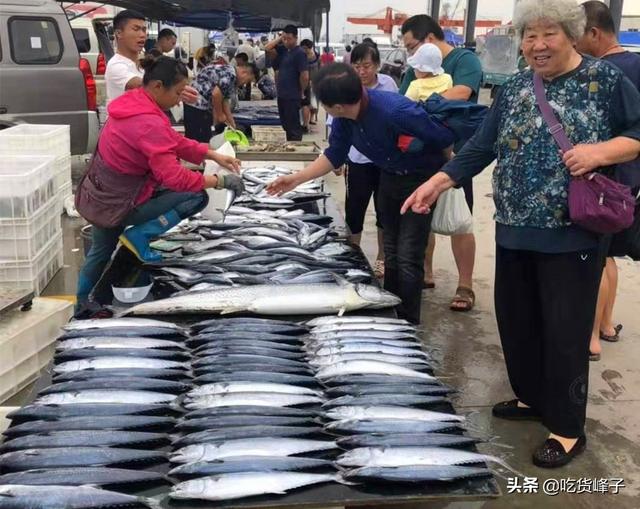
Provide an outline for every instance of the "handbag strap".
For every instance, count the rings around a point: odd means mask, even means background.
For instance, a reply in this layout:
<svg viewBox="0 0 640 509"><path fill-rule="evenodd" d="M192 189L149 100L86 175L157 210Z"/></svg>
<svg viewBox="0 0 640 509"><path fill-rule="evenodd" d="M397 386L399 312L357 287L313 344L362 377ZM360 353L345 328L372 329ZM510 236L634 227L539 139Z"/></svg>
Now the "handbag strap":
<svg viewBox="0 0 640 509"><path fill-rule="evenodd" d="M543 80L541 74L534 73L533 82L534 80L534 90L537 104L544 120L547 125L548 130L563 153L572 149L573 145L569 139L562 125L555 114L553 109L546 98Z"/></svg>

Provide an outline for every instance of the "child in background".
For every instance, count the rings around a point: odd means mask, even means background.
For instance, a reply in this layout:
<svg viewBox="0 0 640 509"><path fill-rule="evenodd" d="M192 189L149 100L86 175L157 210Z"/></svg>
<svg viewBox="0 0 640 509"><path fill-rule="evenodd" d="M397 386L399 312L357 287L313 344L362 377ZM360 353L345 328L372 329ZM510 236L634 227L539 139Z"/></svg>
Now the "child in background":
<svg viewBox="0 0 640 509"><path fill-rule="evenodd" d="M441 93L453 87L452 77L444 72L442 65L442 55L438 47L430 43L425 43L415 53L407 59L407 63L414 69L417 79L412 82L407 90L405 96L415 101L425 101L434 93Z"/></svg>

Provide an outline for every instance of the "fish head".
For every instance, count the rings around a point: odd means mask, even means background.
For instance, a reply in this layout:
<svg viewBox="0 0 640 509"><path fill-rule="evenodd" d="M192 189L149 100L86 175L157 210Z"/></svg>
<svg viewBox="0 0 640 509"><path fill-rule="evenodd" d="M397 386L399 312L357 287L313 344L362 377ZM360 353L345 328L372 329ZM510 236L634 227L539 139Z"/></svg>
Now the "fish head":
<svg viewBox="0 0 640 509"><path fill-rule="evenodd" d="M392 307L401 304L401 299L395 295L377 286L361 284L355 284L355 290L361 299L365 300L371 308L377 308Z"/></svg>
<svg viewBox="0 0 640 509"><path fill-rule="evenodd" d="M203 479L196 479L192 480L186 481L176 485L172 488L171 497L176 498L197 498L198 495L204 495L207 490L207 482Z"/></svg>

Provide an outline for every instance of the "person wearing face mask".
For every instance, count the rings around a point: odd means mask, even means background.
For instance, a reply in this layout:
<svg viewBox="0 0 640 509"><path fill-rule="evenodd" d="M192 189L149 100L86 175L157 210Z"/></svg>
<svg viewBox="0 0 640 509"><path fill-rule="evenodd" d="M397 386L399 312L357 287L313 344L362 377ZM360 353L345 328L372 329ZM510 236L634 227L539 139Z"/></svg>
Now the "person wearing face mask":
<svg viewBox="0 0 640 509"><path fill-rule="evenodd" d="M151 240L205 207L209 199L204 191L208 188L230 188L238 194L243 191L242 179L233 173L224 175L206 175L186 169L179 162L180 158L199 165L207 158L234 172L239 171L239 160L219 154L207 145L187 139L172 128L165 111L177 104L187 83L187 70L184 64L170 57L161 56L157 60L148 56L143 63L144 72L143 86L128 92L111 102L108 108L109 117L102 131L94 157L77 189L76 200L77 209L92 225L92 244L79 275L77 293L78 309L88 302L90 294L115 250L119 240L143 262L158 261L162 256L148 246Z"/></svg>
<svg viewBox="0 0 640 509"><path fill-rule="evenodd" d="M569 213L569 185L572 178L585 176L637 158L640 151L640 93L622 71L606 62L576 52L576 43L585 33L586 19L584 9L574 0L523 0L517 7L513 25L521 37L523 54L530 68L511 77L500 90L480 129L444 168L416 190L404 203L402 212L428 213L442 192L477 174L496 159L493 180L496 229L495 312L508 375L515 399L495 404L492 415L507 420L539 420L549 431L548 438L533 452L532 461L538 467L553 468L565 465L586 449L585 422L588 396L589 348L602 267L599 251L600 236L572 222ZM573 147L561 152L541 113L533 84L541 78L545 96Z"/></svg>

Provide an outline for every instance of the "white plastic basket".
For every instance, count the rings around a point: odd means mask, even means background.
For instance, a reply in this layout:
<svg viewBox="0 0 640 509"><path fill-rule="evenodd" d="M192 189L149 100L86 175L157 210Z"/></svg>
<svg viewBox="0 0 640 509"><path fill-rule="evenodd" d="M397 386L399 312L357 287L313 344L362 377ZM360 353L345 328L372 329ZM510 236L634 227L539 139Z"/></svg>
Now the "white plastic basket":
<svg viewBox="0 0 640 509"><path fill-rule="evenodd" d="M0 131L0 153L7 154L42 155L52 155L55 157L66 156L70 154L70 125L22 124L20 124Z"/></svg>
<svg viewBox="0 0 640 509"><path fill-rule="evenodd" d="M25 156L3 155L2 159L3 163L0 167L0 218L14 219L31 217L52 198L55 196L54 181L54 158L50 156Z"/></svg>
<svg viewBox="0 0 640 509"><path fill-rule="evenodd" d="M25 260L30 260L36 257L49 240L61 231L61 222L59 210L59 199L55 196L30 219L0 219L0 261Z"/></svg>
<svg viewBox="0 0 640 509"><path fill-rule="evenodd" d="M59 190L69 183L71 183L71 158L69 155L57 157L54 162L54 189Z"/></svg>
<svg viewBox="0 0 640 509"><path fill-rule="evenodd" d="M34 291L36 295L39 295L63 265L63 241L62 232L59 232L47 243L33 260L21 261L0 261L0 286L14 288L19 288Z"/></svg>

